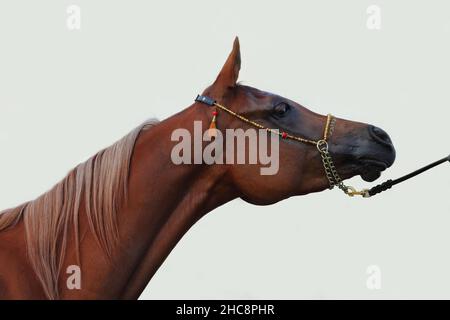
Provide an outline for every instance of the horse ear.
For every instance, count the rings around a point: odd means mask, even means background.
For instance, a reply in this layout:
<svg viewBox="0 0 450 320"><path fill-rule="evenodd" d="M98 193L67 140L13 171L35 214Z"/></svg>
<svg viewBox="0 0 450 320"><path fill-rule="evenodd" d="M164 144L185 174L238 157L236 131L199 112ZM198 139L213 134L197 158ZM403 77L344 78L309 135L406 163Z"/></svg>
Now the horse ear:
<svg viewBox="0 0 450 320"><path fill-rule="evenodd" d="M235 86L239 75L239 71L241 66L240 47L239 40L237 36L234 41L233 48L219 74L214 82L214 86L222 89L226 89Z"/></svg>

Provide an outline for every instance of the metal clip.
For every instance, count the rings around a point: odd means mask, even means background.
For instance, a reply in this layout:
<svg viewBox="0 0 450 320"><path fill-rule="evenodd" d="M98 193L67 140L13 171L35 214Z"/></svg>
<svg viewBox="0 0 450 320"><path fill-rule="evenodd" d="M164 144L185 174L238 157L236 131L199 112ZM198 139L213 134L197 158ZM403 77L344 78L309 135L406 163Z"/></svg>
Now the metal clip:
<svg viewBox="0 0 450 320"><path fill-rule="evenodd" d="M322 139L320 140L318 140L316 146L319 152L322 153L327 153L328 151L328 144L326 140Z"/></svg>
<svg viewBox="0 0 450 320"><path fill-rule="evenodd" d="M363 189L359 191L354 188L355 187L350 186L346 186L345 194L346 194L351 197L357 196L361 196L365 198L366 198L370 197L369 190L367 189Z"/></svg>

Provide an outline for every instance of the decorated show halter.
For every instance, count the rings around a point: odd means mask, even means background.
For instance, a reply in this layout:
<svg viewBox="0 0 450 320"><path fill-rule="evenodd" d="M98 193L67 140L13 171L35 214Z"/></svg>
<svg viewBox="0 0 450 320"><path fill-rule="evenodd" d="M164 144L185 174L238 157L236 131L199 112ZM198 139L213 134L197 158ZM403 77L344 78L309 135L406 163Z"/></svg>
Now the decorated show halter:
<svg viewBox="0 0 450 320"><path fill-rule="evenodd" d="M211 107L216 107L243 121L244 122L257 128L262 129L279 136L283 139L288 139L315 146L321 156L325 174L329 182L329 188L332 189L336 186L346 194L351 197L358 195L367 198L387 190L397 184L409 179L434 167L450 160L450 155L399 178L394 180L390 179L369 189L356 190L354 187L345 185L339 175L329 152L327 139L332 135L336 120L331 114L328 114L325 125L322 139L318 140L313 140L298 136L295 136L283 131L279 133L279 130L266 127L243 116L218 103L213 99L207 96L197 95L195 101L203 103ZM218 114L217 110L213 111L213 117L211 122L210 129L216 129L216 118Z"/></svg>

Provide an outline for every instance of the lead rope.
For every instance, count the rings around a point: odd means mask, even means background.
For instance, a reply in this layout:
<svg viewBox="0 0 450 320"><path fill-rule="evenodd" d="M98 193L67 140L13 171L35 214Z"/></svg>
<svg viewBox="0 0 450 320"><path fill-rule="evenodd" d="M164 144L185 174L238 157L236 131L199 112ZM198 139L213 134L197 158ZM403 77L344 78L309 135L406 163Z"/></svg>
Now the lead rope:
<svg viewBox="0 0 450 320"><path fill-rule="evenodd" d="M367 196L365 197L370 197L387 190L391 188L393 186L400 183L405 181L420 174L433 168L441 164L446 162L450 162L450 155L448 156L443 158L419 169L403 176L399 178L392 180L390 179L380 184L373 187L367 191Z"/></svg>
<svg viewBox="0 0 450 320"><path fill-rule="evenodd" d="M336 120L331 114L327 114L327 119L324 130L323 138L317 141L293 135L266 127L243 116L218 103L213 99L207 96L197 95L195 101L203 103L209 106L214 106L255 127L266 130L274 134L278 135L283 139L289 139L309 144L315 145L321 157L325 173L329 183L329 189L332 189L336 186L346 194L351 197L360 196L368 198L385 191L391 188L395 185L411 178L426 171L450 160L450 155L399 178L394 180L390 179L369 189L363 189L358 191L356 188L344 184L337 171L329 151L327 140L332 135ZM213 113L214 130L217 113L215 110Z"/></svg>

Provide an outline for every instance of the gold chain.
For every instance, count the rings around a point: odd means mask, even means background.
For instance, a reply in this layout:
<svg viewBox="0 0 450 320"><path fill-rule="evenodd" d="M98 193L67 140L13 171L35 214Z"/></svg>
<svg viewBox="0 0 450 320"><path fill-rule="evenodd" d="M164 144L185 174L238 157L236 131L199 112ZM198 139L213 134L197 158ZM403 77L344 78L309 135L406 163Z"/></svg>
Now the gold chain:
<svg viewBox="0 0 450 320"><path fill-rule="evenodd" d="M319 140L317 146L317 148L322 158L323 166L325 170L325 173L330 185L330 189L333 189L335 185L340 189L346 194L351 197L358 195L365 197L370 197L369 190L367 189L363 189L359 191L354 188L355 187L345 185L343 182L336 169L333 161L328 149L328 143L324 140Z"/></svg>

